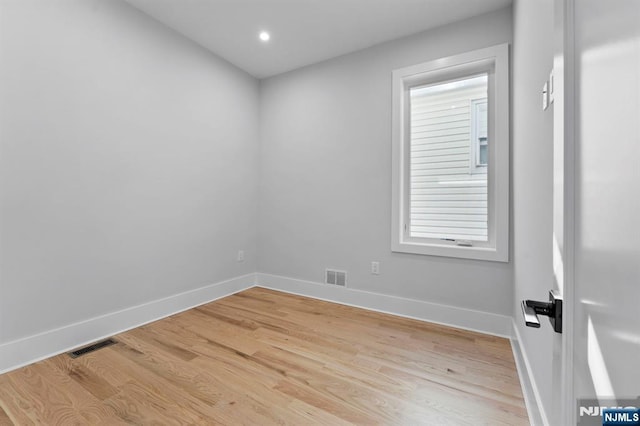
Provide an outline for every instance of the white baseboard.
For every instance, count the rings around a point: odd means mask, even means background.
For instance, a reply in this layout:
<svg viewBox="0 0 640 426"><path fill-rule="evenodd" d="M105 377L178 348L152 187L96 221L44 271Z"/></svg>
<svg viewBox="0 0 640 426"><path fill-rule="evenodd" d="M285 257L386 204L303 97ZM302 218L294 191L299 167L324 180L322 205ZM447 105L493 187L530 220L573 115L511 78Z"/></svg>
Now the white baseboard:
<svg viewBox="0 0 640 426"><path fill-rule="evenodd" d="M179 294L149 302L34 335L0 345L0 374L61 353L66 352L93 342L189 309L238 292L253 287L256 281L256 274L252 273Z"/></svg>
<svg viewBox="0 0 640 426"><path fill-rule="evenodd" d="M520 344L521 338L515 320L512 319L513 336L511 342L517 369L528 414L531 425L536 426L549 426L549 422L542 404L539 391L534 378L531 372L531 367L524 347Z"/></svg>
<svg viewBox="0 0 640 426"><path fill-rule="evenodd" d="M511 337L511 317L502 315L428 302L337 286L273 275L262 273L256 273L257 286L271 289L366 309L420 320L507 338Z"/></svg>

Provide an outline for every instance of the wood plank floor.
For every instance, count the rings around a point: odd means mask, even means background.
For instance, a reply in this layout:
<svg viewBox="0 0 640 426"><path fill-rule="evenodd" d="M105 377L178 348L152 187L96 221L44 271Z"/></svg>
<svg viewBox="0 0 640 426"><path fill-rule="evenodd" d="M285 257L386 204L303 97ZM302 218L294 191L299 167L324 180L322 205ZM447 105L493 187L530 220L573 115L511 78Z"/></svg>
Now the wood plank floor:
<svg viewBox="0 0 640 426"><path fill-rule="evenodd" d="M69 424L113 425L122 424L245 424L258 425L281 424L304 425L380 424L395 425L512 425L529 424L509 340L258 288L254 288L116 336L118 343L75 359L63 354L0 376L0 425Z"/></svg>

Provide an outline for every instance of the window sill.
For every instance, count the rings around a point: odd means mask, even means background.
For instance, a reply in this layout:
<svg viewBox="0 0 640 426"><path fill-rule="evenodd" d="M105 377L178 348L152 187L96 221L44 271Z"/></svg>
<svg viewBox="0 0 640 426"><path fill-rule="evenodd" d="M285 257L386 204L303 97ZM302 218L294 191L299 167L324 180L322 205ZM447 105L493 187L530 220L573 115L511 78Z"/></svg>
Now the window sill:
<svg viewBox="0 0 640 426"><path fill-rule="evenodd" d="M499 250L493 247L467 247L450 244L423 243L411 242L396 242L392 244L392 252L415 254L445 257L490 261L501 262L509 262L509 257L506 250Z"/></svg>

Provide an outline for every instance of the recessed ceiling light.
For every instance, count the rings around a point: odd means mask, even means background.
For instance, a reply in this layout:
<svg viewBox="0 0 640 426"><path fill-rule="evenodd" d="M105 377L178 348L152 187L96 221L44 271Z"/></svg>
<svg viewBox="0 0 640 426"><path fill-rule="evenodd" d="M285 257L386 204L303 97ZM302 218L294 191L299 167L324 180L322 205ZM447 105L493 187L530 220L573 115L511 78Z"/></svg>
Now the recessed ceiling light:
<svg viewBox="0 0 640 426"><path fill-rule="evenodd" d="M259 39L264 42L266 42L270 40L270 35L268 32L264 31L263 31L259 33Z"/></svg>

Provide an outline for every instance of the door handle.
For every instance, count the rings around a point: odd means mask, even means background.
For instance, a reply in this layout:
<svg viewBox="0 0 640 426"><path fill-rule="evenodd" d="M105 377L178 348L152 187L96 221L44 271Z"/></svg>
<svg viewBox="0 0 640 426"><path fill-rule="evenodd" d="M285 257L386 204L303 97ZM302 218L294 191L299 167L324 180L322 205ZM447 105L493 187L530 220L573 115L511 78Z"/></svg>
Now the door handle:
<svg viewBox="0 0 640 426"><path fill-rule="evenodd" d="M538 315L548 316L551 324L555 332L562 333L562 311L563 299L557 290L551 290L549 293L549 302L544 302L532 300L523 300L521 303L521 307L526 326L536 328L540 328L540 321Z"/></svg>

